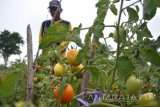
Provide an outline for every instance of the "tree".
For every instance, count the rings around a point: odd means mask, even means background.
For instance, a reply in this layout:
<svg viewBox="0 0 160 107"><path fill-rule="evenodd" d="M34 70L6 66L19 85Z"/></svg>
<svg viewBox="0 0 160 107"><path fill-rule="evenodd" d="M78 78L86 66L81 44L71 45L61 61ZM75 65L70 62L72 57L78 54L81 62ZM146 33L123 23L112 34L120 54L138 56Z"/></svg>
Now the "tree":
<svg viewBox="0 0 160 107"><path fill-rule="evenodd" d="M4 60L4 64L6 67L8 60L9 56L13 54L19 54L21 53L20 48L21 43L23 46L24 42L23 39L20 35L19 33L15 32L12 33L7 30L5 30L1 32L0 37L0 53L1 53Z"/></svg>

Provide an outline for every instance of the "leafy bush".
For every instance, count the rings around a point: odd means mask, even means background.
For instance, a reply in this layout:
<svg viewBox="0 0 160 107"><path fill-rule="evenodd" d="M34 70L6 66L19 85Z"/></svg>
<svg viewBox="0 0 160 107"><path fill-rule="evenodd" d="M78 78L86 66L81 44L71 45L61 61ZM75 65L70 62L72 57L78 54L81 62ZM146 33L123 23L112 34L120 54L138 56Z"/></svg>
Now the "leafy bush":
<svg viewBox="0 0 160 107"><path fill-rule="evenodd" d="M20 100L25 100L26 96L25 93L26 95L26 76L27 66L25 61L21 61L17 60L16 62L12 63L10 67L0 68L0 76L1 74L0 79L0 101L1 101L3 105L9 105L10 107L14 107L15 102L19 101Z"/></svg>

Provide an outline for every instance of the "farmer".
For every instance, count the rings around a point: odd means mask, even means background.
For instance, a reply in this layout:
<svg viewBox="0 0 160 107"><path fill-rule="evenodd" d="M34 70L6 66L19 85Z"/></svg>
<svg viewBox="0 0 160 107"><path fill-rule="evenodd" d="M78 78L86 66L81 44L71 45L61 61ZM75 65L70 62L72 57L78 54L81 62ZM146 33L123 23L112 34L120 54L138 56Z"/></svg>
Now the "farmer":
<svg viewBox="0 0 160 107"><path fill-rule="evenodd" d="M49 3L49 7L48 8L50 13L52 17L52 19L43 21L40 29L39 36L39 44L41 42L42 38L43 37L45 33L48 28L56 23L63 23L69 26L70 32L71 30L71 26L70 22L65 20L61 19L61 15L60 17L62 10L61 5L59 1L57 0L51 0ZM60 42L57 41L56 44L58 47L60 44ZM64 49L63 51L65 51Z"/></svg>

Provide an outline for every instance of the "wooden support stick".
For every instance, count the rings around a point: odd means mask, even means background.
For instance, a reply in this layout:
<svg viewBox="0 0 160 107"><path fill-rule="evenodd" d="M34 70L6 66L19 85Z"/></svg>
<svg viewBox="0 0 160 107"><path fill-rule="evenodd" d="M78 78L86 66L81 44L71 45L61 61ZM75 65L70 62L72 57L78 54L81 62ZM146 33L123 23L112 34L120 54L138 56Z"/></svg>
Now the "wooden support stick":
<svg viewBox="0 0 160 107"><path fill-rule="evenodd" d="M33 99L33 81L32 81L34 76L33 61L33 57L32 42L32 34L31 29L29 24L27 27L27 52L28 64L28 68L27 83L26 96L26 100L30 102L31 101L32 103Z"/></svg>

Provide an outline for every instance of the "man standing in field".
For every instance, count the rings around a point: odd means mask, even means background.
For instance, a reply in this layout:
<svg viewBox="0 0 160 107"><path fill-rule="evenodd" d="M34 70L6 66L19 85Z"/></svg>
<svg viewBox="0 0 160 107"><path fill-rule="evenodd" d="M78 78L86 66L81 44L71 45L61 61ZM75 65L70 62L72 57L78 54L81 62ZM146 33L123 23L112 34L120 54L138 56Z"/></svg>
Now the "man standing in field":
<svg viewBox="0 0 160 107"><path fill-rule="evenodd" d="M52 17L52 19L48 19L42 22L40 29L39 36L39 45L42 41L43 36L44 38L46 31L47 33L47 29L52 27L53 26L58 23L61 23L67 25L69 28L69 32L71 32L72 31L71 24L70 22L62 19L61 16L62 11L61 4L58 0L51 0L49 3L48 9L49 9L50 14ZM56 41L55 45L54 43L53 46L57 47L55 46L60 46L60 57L64 58L62 57L64 57L66 52L66 48L68 47L69 42L65 41ZM53 48L50 47L42 50L42 54L39 56L37 61L38 63L38 65L42 65L42 63L46 61L43 61L47 59L46 58L42 61L38 61L41 59L41 55L43 58L43 56L47 57L48 51L51 51L49 50ZM55 62L53 63L57 62L57 58L55 58L53 62ZM38 54L37 55L38 57Z"/></svg>
<svg viewBox="0 0 160 107"><path fill-rule="evenodd" d="M62 10L60 2L57 0L51 0L49 3L49 7L48 7L50 14L52 17L52 19L43 21L40 29L39 36L39 44L41 42L42 38L45 34L45 33L49 27L53 26L55 23L62 23L68 25L71 32L72 27L71 29L71 23L68 21L61 19L61 14ZM60 44L61 43L57 41L56 44L56 46L59 46ZM66 50L61 50L64 51Z"/></svg>

